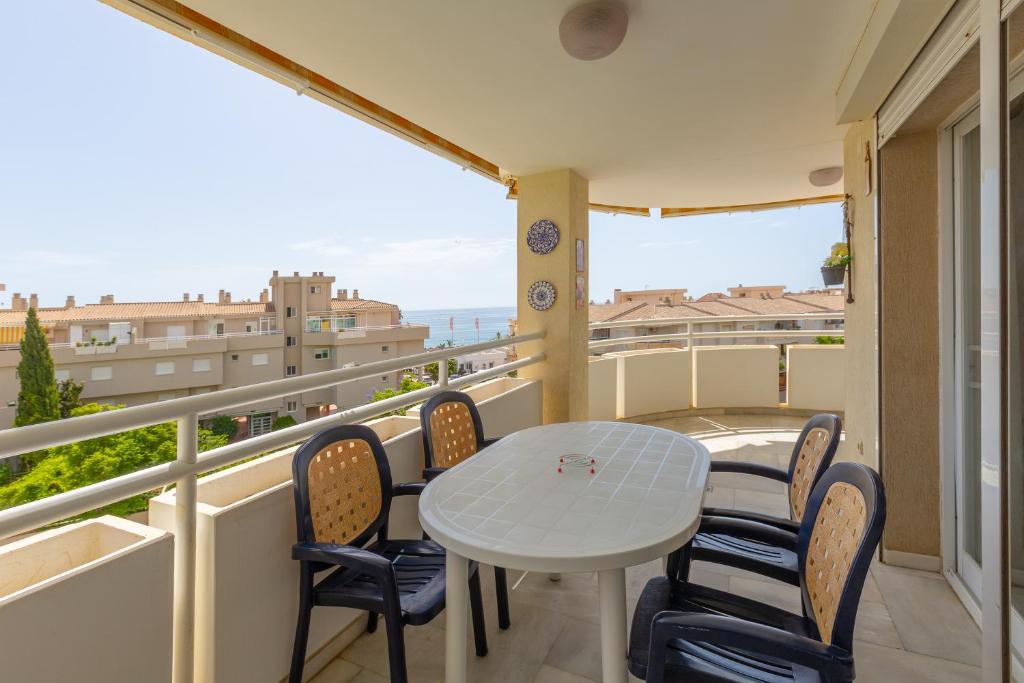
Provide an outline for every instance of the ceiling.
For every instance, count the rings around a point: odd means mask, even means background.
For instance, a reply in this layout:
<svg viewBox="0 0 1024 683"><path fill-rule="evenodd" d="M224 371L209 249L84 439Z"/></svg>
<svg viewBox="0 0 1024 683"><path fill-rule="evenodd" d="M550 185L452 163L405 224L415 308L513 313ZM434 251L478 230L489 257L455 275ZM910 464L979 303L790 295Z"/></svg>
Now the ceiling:
<svg viewBox="0 0 1024 683"><path fill-rule="evenodd" d="M874 0L629 0L630 26L622 46L608 58L591 62L575 61L562 50L558 36L559 20L577 0L433 0L429 2L333 0L186 0L190 8L517 175L569 167L590 179L590 202L626 206L679 207L735 205L780 201L841 192L841 182L829 188L815 188L806 180L809 170L841 164L844 127L835 125L836 91L874 8Z"/></svg>

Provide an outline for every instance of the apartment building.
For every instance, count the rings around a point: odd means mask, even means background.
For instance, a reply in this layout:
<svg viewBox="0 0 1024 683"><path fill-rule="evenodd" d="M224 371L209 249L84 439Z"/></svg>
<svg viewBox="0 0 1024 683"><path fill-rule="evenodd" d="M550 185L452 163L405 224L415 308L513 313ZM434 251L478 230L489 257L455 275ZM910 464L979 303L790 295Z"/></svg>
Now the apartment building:
<svg viewBox="0 0 1024 683"><path fill-rule="evenodd" d="M678 305L690 300L687 294L687 289L660 289L630 290L614 289L612 304L637 303L647 303L651 305Z"/></svg>
<svg viewBox="0 0 1024 683"><path fill-rule="evenodd" d="M844 299L842 290L818 290L803 292L786 292L783 285L748 287L729 288L729 295L717 292L709 293L696 300L690 299L670 304L657 304L643 299L622 301L616 289L616 303L590 304L591 339L678 334L687 332L687 324L666 322L686 318L703 320L693 323L693 332L742 332L792 330L820 330L824 336L843 330ZM625 320L650 320L648 327L600 327L599 323L611 323ZM741 343L793 343L802 340L776 337L769 338L745 337ZM695 345L721 345L737 343L736 339L725 337L694 340ZM800 320L800 315L820 313L836 312L836 319ZM682 346L683 342L656 342L656 346ZM751 316L764 316L765 320L750 319ZM684 292L687 290L657 290L662 291ZM641 342L632 348L644 348ZM707 318L722 318L718 322ZM789 315L795 316L792 320L785 319ZM742 320L729 319L738 317L747 318Z"/></svg>
<svg viewBox="0 0 1024 683"><path fill-rule="evenodd" d="M112 295L104 295L98 304L77 305L72 295L60 308L39 308L38 296L13 294L10 309L0 310L0 429L13 425L18 389L16 368L21 356L18 347L28 309L34 307L50 343L58 380L71 379L84 383L83 400L103 403L137 405L420 353L430 330L426 325L404 325L396 304L361 298L357 290L339 289L331 296L335 277L319 272L286 276L276 271L256 300L233 301L231 292L220 290L216 302L185 293L179 301L117 303ZM366 402L375 390L398 387L400 372L241 407L232 412L250 435L267 432L276 416L289 415L299 422Z"/></svg>

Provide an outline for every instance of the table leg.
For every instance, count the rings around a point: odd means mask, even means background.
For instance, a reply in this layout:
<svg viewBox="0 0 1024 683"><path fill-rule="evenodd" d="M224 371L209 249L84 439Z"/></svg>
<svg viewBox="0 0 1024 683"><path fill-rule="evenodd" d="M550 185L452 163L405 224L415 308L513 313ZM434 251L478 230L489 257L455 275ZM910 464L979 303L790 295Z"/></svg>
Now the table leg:
<svg viewBox="0 0 1024 683"><path fill-rule="evenodd" d="M598 574L600 607L602 671L604 683L627 683L626 656L627 652L626 609L626 592L625 569L602 570Z"/></svg>
<svg viewBox="0 0 1024 683"><path fill-rule="evenodd" d="M448 550L446 554L446 613L447 611L445 677L446 683L465 683L467 679L467 657L466 644L468 628L468 579L469 563L467 559Z"/></svg>

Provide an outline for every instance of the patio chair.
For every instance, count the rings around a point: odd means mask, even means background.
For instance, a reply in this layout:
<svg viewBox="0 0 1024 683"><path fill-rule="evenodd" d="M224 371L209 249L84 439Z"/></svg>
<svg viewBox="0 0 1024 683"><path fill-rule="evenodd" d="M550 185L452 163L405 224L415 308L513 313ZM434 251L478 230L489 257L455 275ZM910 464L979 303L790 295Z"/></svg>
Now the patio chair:
<svg viewBox="0 0 1024 683"><path fill-rule="evenodd" d="M403 683L407 680L403 627L427 623L445 608L445 550L430 540L397 540L388 538L388 517L393 496L419 495L425 486L423 482L393 485L386 453L374 430L362 425L334 426L315 435L298 449L292 462L298 542L293 546L292 557L300 562L300 600L289 682L301 683L312 607L335 606L369 611L368 631L375 631L379 613L385 618L391 681ZM471 563L469 578L470 603L477 656L486 655L487 647L479 575L476 563ZM314 574L332 568L336 570L316 583Z"/></svg>
<svg viewBox="0 0 1024 683"><path fill-rule="evenodd" d="M424 479L429 482L448 469L462 462L498 440L485 438L480 414L472 398L465 393L454 391L445 391L433 397L421 408L420 415L425 460ZM499 628L503 630L510 628L510 616L506 569L495 566L494 570Z"/></svg>
<svg viewBox="0 0 1024 683"><path fill-rule="evenodd" d="M732 472L768 478L787 484L790 518L783 518L747 511L719 508L704 508L700 527L691 544L670 555L669 567L682 581L687 578L691 560L699 560L732 566L761 574L794 585L798 585L797 535L811 490L831 464L837 449L842 429L841 418L832 414L818 414L807 422L794 446L787 471L755 463L731 461L712 461L710 472ZM772 527L778 533L768 534L769 542L755 540L747 529L765 525Z"/></svg>
<svg viewBox="0 0 1024 683"><path fill-rule="evenodd" d="M854 625L863 584L884 526L886 505L882 482L876 472L861 464L839 463L826 472L811 493L799 533L798 553L803 614L799 615L729 593L667 577L653 578L645 587L634 614L629 649L629 668L634 675L649 682L848 683L855 678L853 651Z"/></svg>

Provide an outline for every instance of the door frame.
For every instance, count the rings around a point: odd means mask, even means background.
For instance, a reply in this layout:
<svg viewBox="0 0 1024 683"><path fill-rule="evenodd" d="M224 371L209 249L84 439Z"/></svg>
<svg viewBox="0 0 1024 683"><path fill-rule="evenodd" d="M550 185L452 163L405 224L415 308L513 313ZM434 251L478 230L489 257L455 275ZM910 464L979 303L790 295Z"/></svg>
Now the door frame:
<svg viewBox="0 0 1024 683"><path fill-rule="evenodd" d="M940 126L938 138L939 248L938 285L939 289L940 419L941 430L940 455L941 560L943 573L965 608L980 627L983 618L979 592L977 597L958 572L959 549L957 543L959 530L958 509L958 451L961 443L960 398L957 357L960 351L957 306L960 289L960 272L956 265L959 252L956 231L958 227L954 177L959 173L955 163L956 127L972 119L980 123L979 97L975 96L963 104Z"/></svg>

